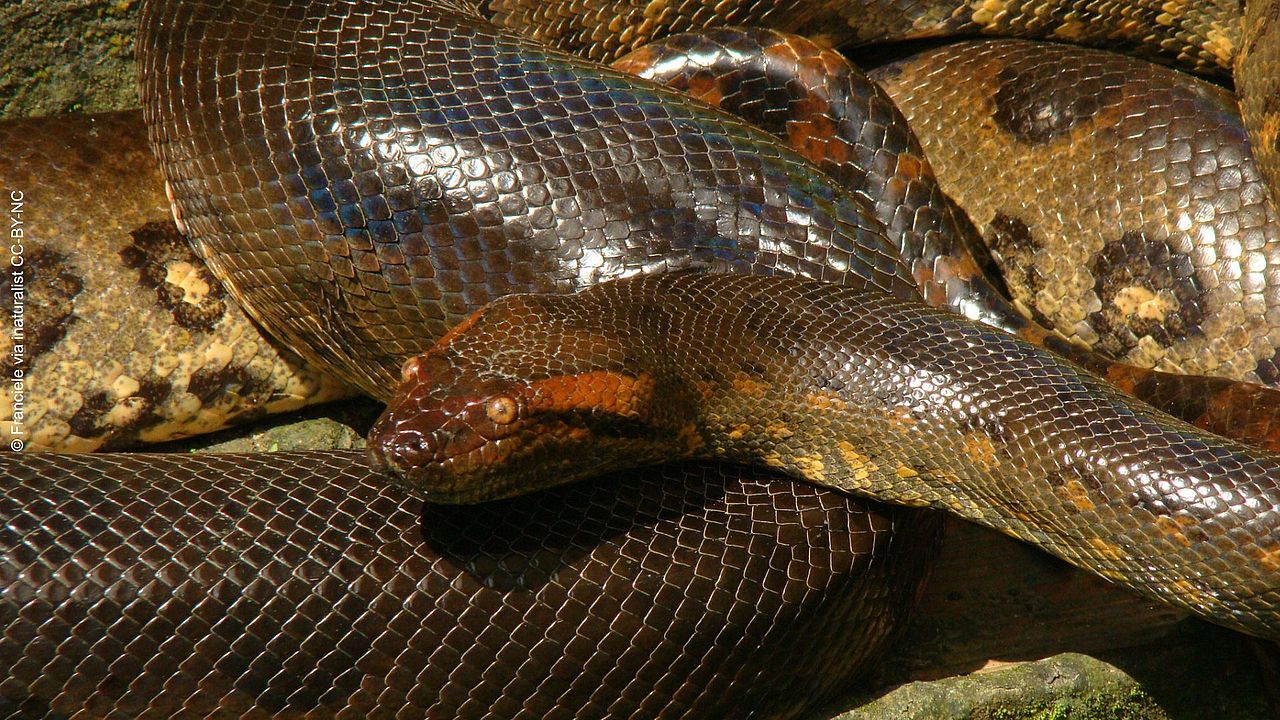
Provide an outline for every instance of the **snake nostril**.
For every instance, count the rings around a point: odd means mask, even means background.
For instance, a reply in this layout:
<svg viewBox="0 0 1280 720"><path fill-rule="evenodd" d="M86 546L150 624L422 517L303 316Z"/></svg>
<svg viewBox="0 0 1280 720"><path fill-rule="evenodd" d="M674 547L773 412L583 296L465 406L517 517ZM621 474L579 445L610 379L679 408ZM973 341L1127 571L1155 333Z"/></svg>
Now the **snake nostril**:
<svg viewBox="0 0 1280 720"><path fill-rule="evenodd" d="M422 464L424 459L429 454L426 439L419 433L380 427L381 423L377 423L370 433L367 445L367 457L372 467L380 470L401 473Z"/></svg>
<svg viewBox="0 0 1280 720"><path fill-rule="evenodd" d="M385 471L390 470L385 457L380 448L376 445L371 444L366 449L366 458L370 467L378 471Z"/></svg>
<svg viewBox="0 0 1280 720"><path fill-rule="evenodd" d="M431 449L425 437L418 433L402 433L399 435L386 438L375 444L378 452L384 459L385 464L400 472L405 472L421 466L430 461Z"/></svg>

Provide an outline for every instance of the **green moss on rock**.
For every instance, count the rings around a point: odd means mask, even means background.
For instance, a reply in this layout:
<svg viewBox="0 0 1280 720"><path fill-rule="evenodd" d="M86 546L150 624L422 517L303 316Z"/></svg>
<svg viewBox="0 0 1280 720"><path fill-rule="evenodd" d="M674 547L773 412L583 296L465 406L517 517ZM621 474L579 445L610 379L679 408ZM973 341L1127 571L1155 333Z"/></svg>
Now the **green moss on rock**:
<svg viewBox="0 0 1280 720"><path fill-rule="evenodd" d="M75 112L97 112L138 106L133 41L140 2L136 0L31 0L26 2L0 3L0 25L6 40L0 44L0 117L7 118Z"/></svg>

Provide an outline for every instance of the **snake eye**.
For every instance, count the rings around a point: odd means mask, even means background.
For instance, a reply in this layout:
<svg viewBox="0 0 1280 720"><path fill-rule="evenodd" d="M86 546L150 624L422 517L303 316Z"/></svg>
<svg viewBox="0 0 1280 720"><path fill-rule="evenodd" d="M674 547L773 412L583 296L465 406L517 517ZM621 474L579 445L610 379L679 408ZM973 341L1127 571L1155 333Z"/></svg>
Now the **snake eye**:
<svg viewBox="0 0 1280 720"><path fill-rule="evenodd" d="M505 396L496 396L487 401L485 408L488 419L496 424L503 425L511 423L516 419L517 413L517 407L516 403L512 398Z"/></svg>

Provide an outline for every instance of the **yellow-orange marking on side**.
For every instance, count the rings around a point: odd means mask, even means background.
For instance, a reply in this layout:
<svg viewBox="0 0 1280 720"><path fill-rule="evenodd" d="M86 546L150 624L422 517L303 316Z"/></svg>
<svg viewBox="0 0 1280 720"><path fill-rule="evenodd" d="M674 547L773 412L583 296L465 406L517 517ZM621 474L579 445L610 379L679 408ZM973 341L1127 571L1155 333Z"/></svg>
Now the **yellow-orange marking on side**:
<svg viewBox="0 0 1280 720"><path fill-rule="evenodd" d="M963 448L968 458L984 469L991 469L995 463L995 449L990 439L985 434L974 433L965 437Z"/></svg>
<svg viewBox="0 0 1280 720"><path fill-rule="evenodd" d="M1055 493L1068 502L1078 511L1083 512L1088 512L1093 510L1097 507L1089 497L1087 489L1079 480L1070 480L1063 485L1055 488Z"/></svg>
<svg viewBox="0 0 1280 720"><path fill-rule="evenodd" d="M879 471L879 467L866 455L858 452L852 444L842 439L837 444L837 448L855 480L862 481L868 479L871 473Z"/></svg>
<svg viewBox="0 0 1280 720"><path fill-rule="evenodd" d="M809 456L798 456L794 458L793 463L807 478L821 480L825 479L825 465L819 455L811 455Z"/></svg>
<svg viewBox="0 0 1280 720"><path fill-rule="evenodd" d="M1179 522L1168 516L1158 516L1155 521L1156 528L1162 533L1168 536L1180 545L1184 547L1188 547L1192 544L1189 538L1182 532L1182 528Z"/></svg>
<svg viewBox="0 0 1280 720"><path fill-rule="evenodd" d="M1261 548L1253 547L1250 553L1267 571L1272 572L1280 571L1280 548L1273 547L1267 551Z"/></svg>
<svg viewBox="0 0 1280 720"><path fill-rule="evenodd" d="M743 372L737 372L732 379L732 386L734 390L747 397L763 397L770 391L771 387L769 384L751 376Z"/></svg>
<svg viewBox="0 0 1280 720"><path fill-rule="evenodd" d="M1099 556L1112 560L1121 560L1123 555L1119 547L1101 538L1090 538L1088 543L1092 546Z"/></svg>

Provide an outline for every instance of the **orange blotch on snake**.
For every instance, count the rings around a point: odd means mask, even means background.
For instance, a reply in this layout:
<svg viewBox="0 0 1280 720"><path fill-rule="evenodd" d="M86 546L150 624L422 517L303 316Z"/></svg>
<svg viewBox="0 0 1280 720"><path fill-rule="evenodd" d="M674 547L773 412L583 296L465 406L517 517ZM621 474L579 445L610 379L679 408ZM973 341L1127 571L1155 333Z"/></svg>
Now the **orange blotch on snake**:
<svg viewBox="0 0 1280 720"><path fill-rule="evenodd" d="M681 428L676 439L678 444L684 448L687 453L692 454L701 449L705 444L705 440L696 423L689 423Z"/></svg>
<svg viewBox="0 0 1280 720"><path fill-rule="evenodd" d="M1092 547L1098 557L1110 561L1124 561L1124 555L1119 546L1104 539L1095 537L1088 540L1089 545Z"/></svg>
<svg viewBox="0 0 1280 720"><path fill-rule="evenodd" d="M795 435L795 431L787 424L778 422L779 423L772 423L765 428L766 434L770 437L779 440L785 440Z"/></svg>
<svg viewBox="0 0 1280 720"><path fill-rule="evenodd" d="M1069 503L1077 512L1089 512L1096 509L1096 505L1090 498L1086 487L1078 480L1071 480L1054 488L1054 492L1062 499Z"/></svg>
<svg viewBox="0 0 1280 720"><path fill-rule="evenodd" d="M717 78L711 75L702 73L695 73L687 78L686 85L683 91L688 95L696 98L719 108L724 100L724 94L720 83Z"/></svg>
<svg viewBox="0 0 1280 720"><path fill-rule="evenodd" d="M986 435L979 433L974 433L966 436L963 443L963 450L968 458L983 469L991 470L995 463L995 449L993 443Z"/></svg>
<svg viewBox="0 0 1280 720"><path fill-rule="evenodd" d="M853 444L845 440L839 440L837 444L837 449L846 464L853 479L857 481L865 481L874 473L879 472L879 468L868 455L859 452Z"/></svg>
<svg viewBox="0 0 1280 720"><path fill-rule="evenodd" d="M1264 568L1269 572L1275 572L1280 571L1280 547L1274 546L1268 548L1256 547L1250 547L1249 554Z"/></svg>
<svg viewBox="0 0 1280 720"><path fill-rule="evenodd" d="M809 119L802 121L789 121L786 126L788 143L809 161L817 163L843 164L849 162L848 146L836 140L838 129L831 120L820 115L810 115Z"/></svg>
<svg viewBox="0 0 1280 720"><path fill-rule="evenodd" d="M831 410L838 411L845 411L848 407L848 403L843 399L837 395L829 393L811 393L806 396L806 404L810 407L816 410L823 411Z"/></svg>
<svg viewBox="0 0 1280 720"><path fill-rule="evenodd" d="M1192 522L1189 518L1184 520L1181 518L1176 519L1168 516L1158 516L1155 520L1155 526L1161 533L1169 537L1183 547L1189 547L1192 543L1183 531L1183 525Z"/></svg>
<svg viewBox="0 0 1280 720"><path fill-rule="evenodd" d="M744 396L748 397L757 398L764 397L771 389L771 385L744 372L737 372L732 379L732 386L735 391Z"/></svg>
<svg viewBox="0 0 1280 720"><path fill-rule="evenodd" d="M634 376L618 372L602 371L593 371L575 375L555 376L531 383L532 397L529 405L533 410L546 411L591 410L629 417L639 417L653 400L656 382L649 373L640 373Z"/></svg>

